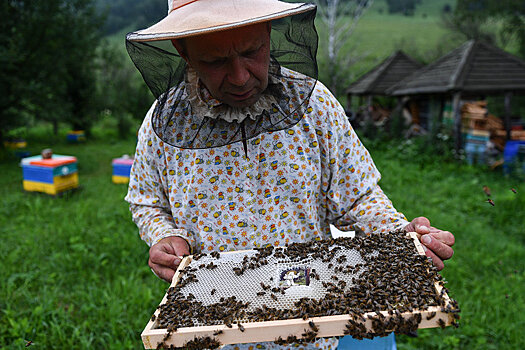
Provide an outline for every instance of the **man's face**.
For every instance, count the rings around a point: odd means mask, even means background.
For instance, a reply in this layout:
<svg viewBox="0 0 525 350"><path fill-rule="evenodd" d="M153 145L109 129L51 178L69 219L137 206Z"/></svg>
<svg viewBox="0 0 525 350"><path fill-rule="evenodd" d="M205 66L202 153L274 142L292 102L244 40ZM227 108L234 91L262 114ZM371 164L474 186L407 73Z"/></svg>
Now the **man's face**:
<svg viewBox="0 0 525 350"><path fill-rule="evenodd" d="M249 26L192 37L184 39L183 47L184 57L197 74L214 98L233 107L245 107L253 105L259 98L267 86L270 55L270 23L261 23Z"/></svg>

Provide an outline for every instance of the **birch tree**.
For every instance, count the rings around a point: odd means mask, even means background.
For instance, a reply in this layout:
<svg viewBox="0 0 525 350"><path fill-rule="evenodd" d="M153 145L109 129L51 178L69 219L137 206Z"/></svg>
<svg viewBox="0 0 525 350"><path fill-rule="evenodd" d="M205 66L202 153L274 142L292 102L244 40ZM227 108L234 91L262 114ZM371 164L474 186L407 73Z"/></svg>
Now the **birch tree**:
<svg viewBox="0 0 525 350"><path fill-rule="evenodd" d="M325 49L320 54L324 60L321 70L321 80L325 82L336 95L342 92L345 87L341 85L348 82L348 68L364 57L361 55L350 53L349 46L356 46L350 44L350 39L356 28L359 21L367 10L372 6L374 0L316 0L318 7L318 17L322 22L324 31L320 34L320 46ZM347 50L341 50L347 46Z"/></svg>

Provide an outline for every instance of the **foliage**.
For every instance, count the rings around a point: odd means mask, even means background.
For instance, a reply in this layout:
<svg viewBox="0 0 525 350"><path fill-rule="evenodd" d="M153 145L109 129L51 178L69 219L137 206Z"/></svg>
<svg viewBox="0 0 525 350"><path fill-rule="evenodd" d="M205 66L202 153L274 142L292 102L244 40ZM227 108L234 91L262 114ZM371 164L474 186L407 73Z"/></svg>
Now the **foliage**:
<svg viewBox="0 0 525 350"><path fill-rule="evenodd" d="M454 16L457 21L461 21L481 23L491 20L501 20L503 25L499 30L500 39L504 42L513 37L519 42L519 55L525 59L525 3L521 0L486 0L482 1L476 0L458 0Z"/></svg>
<svg viewBox="0 0 525 350"><path fill-rule="evenodd" d="M332 0L317 0L318 10L318 24L322 24L322 30L320 30L319 52L318 56L323 57L320 60L320 81L326 81L331 91L338 95L345 89L348 82L349 70L352 65L362 58L354 54L352 48L357 46L355 40L351 41L352 35L356 28L360 20L373 3L373 0L352 0L348 1Z"/></svg>
<svg viewBox="0 0 525 350"><path fill-rule="evenodd" d="M125 28L132 28L133 30L149 26L166 16L167 12L166 0L113 0L109 2L105 0L97 0L97 7L100 12L105 14L107 18L105 23L104 32L106 35L115 33Z"/></svg>
<svg viewBox="0 0 525 350"><path fill-rule="evenodd" d="M129 57L118 47L123 43L116 43L105 39L100 46L98 51L97 64L97 84L98 108L104 116L108 116L115 119L119 137L124 138L130 134L130 128L138 120L142 120L153 101L153 97L139 73L129 62Z"/></svg>
<svg viewBox="0 0 525 350"><path fill-rule="evenodd" d="M93 60L99 37L97 30L100 21L90 0L50 0L44 1L11 0L0 3L0 62L3 72L0 76L0 84L3 92L0 96L0 110L2 114L0 121L0 130L4 133L14 127L30 123L35 119L57 123L59 119L66 119L76 128L88 129L93 119L91 100L95 93L93 77L91 73L93 66Z"/></svg>
<svg viewBox="0 0 525 350"><path fill-rule="evenodd" d="M76 155L79 160L80 191L57 198L22 192L22 172L16 161L0 163L0 228L2 238L0 268L3 274L0 280L0 344L6 348L24 348L26 340L33 340L33 348L110 349L142 349L140 334L168 287L153 275L147 265L147 247L140 239L123 198L127 186L111 184L111 159L124 153L132 153L135 146L134 140L108 142L104 129L93 128L94 137L81 146L62 143L49 144L47 138L48 130L33 129L26 135L34 153L50 145L56 153ZM419 330L417 338L396 336L399 350L418 349L516 349L521 347L524 322L525 302L522 295L525 278L525 237L521 223L525 221L525 186L523 180L503 177L499 172L492 172L480 167L470 167L438 155L419 158L423 146L412 149L393 141L371 143L364 139L382 175L381 186L399 210L409 218L421 215L429 216L435 226L451 230L456 236L455 254L443 271L451 296L458 301L462 310L460 328ZM484 185L490 186L496 206L490 206L482 189ZM511 187L517 189L517 195L510 191Z"/></svg>

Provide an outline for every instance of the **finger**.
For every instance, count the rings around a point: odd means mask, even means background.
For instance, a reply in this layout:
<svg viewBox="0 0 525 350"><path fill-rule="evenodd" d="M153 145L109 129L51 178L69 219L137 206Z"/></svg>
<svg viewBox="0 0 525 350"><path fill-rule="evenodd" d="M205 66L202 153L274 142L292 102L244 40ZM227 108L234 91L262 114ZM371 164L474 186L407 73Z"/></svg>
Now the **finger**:
<svg viewBox="0 0 525 350"><path fill-rule="evenodd" d="M158 277L166 281L166 282L171 283L172 280L175 273L173 269L155 264L150 264L150 267L154 274Z"/></svg>
<svg viewBox="0 0 525 350"><path fill-rule="evenodd" d="M438 230L435 231L431 230L430 234L439 241L449 246L453 246L455 242L455 238L453 234L452 233L448 231Z"/></svg>
<svg viewBox="0 0 525 350"><path fill-rule="evenodd" d="M425 251L425 255L431 258L434 266L436 267L438 271L441 271L444 267L444 262L435 254L429 249L424 246L423 247Z"/></svg>
<svg viewBox="0 0 525 350"><path fill-rule="evenodd" d="M410 222L413 224L415 230L419 230L417 229L421 227L425 227L429 228L430 226L430 221L425 217L418 217L414 219Z"/></svg>
<svg viewBox="0 0 525 350"><path fill-rule="evenodd" d="M155 264L175 268L179 265L181 261L181 257L177 256L172 253L168 253L164 250L162 246L156 245L150 248L150 259L153 264Z"/></svg>
<svg viewBox="0 0 525 350"><path fill-rule="evenodd" d="M419 234L420 235L422 235L430 233L430 228L427 226L420 225L415 228L415 232Z"/></svg>
<svg viewBox="0 0 525 350"><path fill-rule="evenodd" d="M414 219L411 222L405 226L405 231L408 232L416 232L419 238L422 234L426 234L430 232L430 224L429 220L425 217L418 217Z"/></svg>
<svg viewBox="0 0 525 350"><path fill-rule="evenodd" d="M441 259L445 260L451 258L453 254L453 249L448 245L435 238L432 234L426 234L421 237L421 243L435 254Z"/></svg>

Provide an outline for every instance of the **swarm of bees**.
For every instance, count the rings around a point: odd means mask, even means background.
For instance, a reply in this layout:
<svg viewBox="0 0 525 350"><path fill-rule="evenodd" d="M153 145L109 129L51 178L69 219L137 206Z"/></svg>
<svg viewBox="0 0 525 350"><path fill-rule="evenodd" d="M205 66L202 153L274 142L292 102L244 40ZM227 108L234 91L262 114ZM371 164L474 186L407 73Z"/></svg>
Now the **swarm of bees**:
<svg viewBox="0 0 525 350"><path fill-rule="evenodd" d="M254 307L252 302L240 300L241 296L224 297L218 292L219 301L211 304L206 304L184 289L190 284L199 282L196 276L198 269L211 269L209 264L191 264L185 268L179 282L168 290L166 303L159 306L159 313L156 319L157 328L169 329L164 341L158 346L162 347L177 328L204 325L224 325L231 329L235 324L240 332L244 332L246 323L302 318L306 321L313 317L337 315L351 315L344 332L358 339L387 335L392 332L407 333L416 331L422 319L421 313L414 313L408 318L405 313L429 308L430 306L441 307L441 311L454 316L456 326L459 318L459 307L455 301L445 300L444 282L429 258L419 254L415 248L413 240L398 232L365 237L342 238L291 244L280 248L268 247L256 249L256 254L246 255L232 271L234 275L239 276L266 265L274 258L298 262L306 260L318 260L330 267L333 274L330 279L319 281L320 275L312 268L309 276L325 289L324 297L318 299L303 297L295 301L293 307L281 308L265 305ZM306 343L315 341L319 330L316 324L310 320L306 325L303 333L275 339L276 344ZM277 301L286 291L281 287L261 282L249 287L255 290L256 298ZM359 251L364 263L351 264L341 251ZM217 338L206 338L201 348L211 348ZM221 264L220 253L211 253L217 264ZM436 315L429 312L425 317L429 321ZM436 291L435 282L441 286L441 294ZM183 347L192 349L197 339L192 344ZM206 254L202 254L193 260L200 260ZM439 325L446 324L440 318ZM367 328L365 322L373 326ZM213 289L211 295L218 293ZM215 337L222 333L216 332Z"/></svg>

